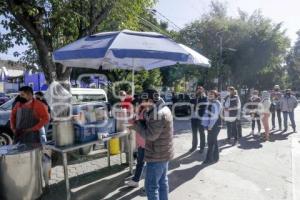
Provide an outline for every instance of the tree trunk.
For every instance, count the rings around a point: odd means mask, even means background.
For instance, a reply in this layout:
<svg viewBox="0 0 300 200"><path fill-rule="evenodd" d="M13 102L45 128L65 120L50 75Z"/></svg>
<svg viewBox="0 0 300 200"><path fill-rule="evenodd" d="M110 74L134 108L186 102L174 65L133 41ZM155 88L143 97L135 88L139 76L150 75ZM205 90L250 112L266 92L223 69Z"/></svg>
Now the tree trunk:
<svg viewBox="0 0 300 200"><path fill-rule="evenodd" d="M44 42L43 39L39 38L35 38L35 42L36 44L39 57L40 64L45 76L45 78L48 84L52 82L57 79L55 71L55 66L50 57L48 48Z"/></svg>
<svg viewBox="0 0 300 200"><path fill-rule="evenodd" d="M72 69L68 67L64 67L63 65L58 63L53 63L52 58L48 48L43 39L38 38L36 39L35 40L35 44L36 42L40 63L41 63L41 67L44 73L47 83L50 84L54 81L58 81L68 90L70 90L70 75L72 71Z"/></svg>

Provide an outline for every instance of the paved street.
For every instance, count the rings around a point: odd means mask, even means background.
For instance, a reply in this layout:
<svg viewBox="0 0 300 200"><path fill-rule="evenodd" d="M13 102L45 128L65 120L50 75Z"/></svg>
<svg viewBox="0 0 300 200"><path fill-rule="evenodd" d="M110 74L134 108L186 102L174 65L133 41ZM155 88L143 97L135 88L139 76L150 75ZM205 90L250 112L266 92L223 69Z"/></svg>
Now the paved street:
<svg viewBox="0 0 300 200"><path fill-rule="evenodd" d="M194 199L209 200L242 200L246 199L251 200L298 200L300 197L299 193L300 181L300 138L299 133L293 134L289 132L283 134L275 131L269 142L263 142L257 137L249 136L250 130L247 123L243 130L244 138L241 139L239 145L232 147L224 142L225 141L226 129L222 129L219 139L221 154L220 161L216 164L209 166L202 165L205 154L200 155L198 151L191 154L187 153L190 147L191 139L191 133L189 123L185 121L177 121L175 125L176 134L175 137L175 147L176 155L174 160L170 164L169 176L170 186L170 200ZM72 195L73 199L91 200L98 199L114 200L118 199L127 200L131 199L138 200L142 200L146 199L145 195L141 188L135 189L131 189L124 186L124 180L128 179L128 170L127 166L120 165L119 156L114 156L111 169L106 167L107 163L106 158L98 158L80 165L77 163L71 165L69 171L72 177L71 179ZM63 199L65 195L62 168L58 166L53 169L53 178L51 188L51 192L43 199ZM296 118L297 124L300 124L300 110L298 109L296 113Z"/></svg>

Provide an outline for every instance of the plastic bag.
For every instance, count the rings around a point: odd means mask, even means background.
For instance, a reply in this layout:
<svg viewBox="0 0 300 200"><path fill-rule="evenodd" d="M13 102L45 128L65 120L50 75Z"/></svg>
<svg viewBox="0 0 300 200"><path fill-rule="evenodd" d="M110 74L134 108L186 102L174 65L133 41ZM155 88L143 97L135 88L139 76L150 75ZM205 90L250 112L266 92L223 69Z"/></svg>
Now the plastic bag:
<svg viewBox="0 0 300 200"><path fill-rule="evenodd" d="M51 108L51 115L54 120L61 120L70 119L72 116L72 95L63 85L56 81L55 81L50 84L50 85L48 89L45 94L45 98Z"/></svg>

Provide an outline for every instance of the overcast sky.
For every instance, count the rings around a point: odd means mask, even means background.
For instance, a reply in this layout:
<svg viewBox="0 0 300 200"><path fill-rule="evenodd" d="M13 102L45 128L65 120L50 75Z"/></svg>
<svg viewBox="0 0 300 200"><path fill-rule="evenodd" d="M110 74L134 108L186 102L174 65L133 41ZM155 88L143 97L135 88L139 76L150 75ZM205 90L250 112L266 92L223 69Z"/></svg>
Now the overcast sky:
<svg viewBox="0 0 300 200"><path fill-rule="evenodd" d="M229 9L228 12L231 16L237 16L237 12L238 8L247 12L251 13L257 9L261 9L263 15L270 18L275 22L283 22L284 28L287 29L286 35L291 38L293 42L297 39L296 33L300 28L300 0L226 0ZM199 18L204 13L208 12L210 3L210 0L159 0L155 8L162 14L173 22L178 26L182 28L186 24L194 20ZM22 52L26 49L23 47L16 47L10 50L6 55L0 53L0 59L10 59L17 60L13 56L14 51Z"/></svg>

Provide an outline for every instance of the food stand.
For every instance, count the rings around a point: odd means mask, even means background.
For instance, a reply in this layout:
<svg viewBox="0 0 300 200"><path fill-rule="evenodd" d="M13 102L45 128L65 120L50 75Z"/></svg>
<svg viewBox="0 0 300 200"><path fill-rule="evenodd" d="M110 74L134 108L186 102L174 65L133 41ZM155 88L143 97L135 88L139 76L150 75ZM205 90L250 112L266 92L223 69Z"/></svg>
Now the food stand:
<svg viewBox="0 0 300 200"><path fill-rule="evenodd" d="M64 147L56 147L55 145L51 144L47 144L45 147L48 149L50 149L59 153L62 155L63 161L64 175L66 190L67 198L65 199L70 200L71 198L71 191L69 182L68 169L68 165L67 154L70 152L86 147L103 142L107 142L108 146L107 149L108 163L109 168L110 166L110 157L109 144L109 140L113 139L114 138L119 138L129 136L133 133L129 131L122 131L124 132L119 132L112 134L110 134L110 136L103 138L99 139L99 140L86 143L73 145ZM132 156L129 156L129 167L130 173L132 173L133 167L133 160ZM129 155L133 154L130 150ZM121 163L122 162L121 158L122 154L120 154ZM131 146L128 148L131 150Z"/></svg>
<svg viewBox="0 0 300 200"><path fill-rule="evenodd" d="M52 127L53 141L46 144L44 148L61 154L63 162L64 176L67 196L67 200L71 200L71 193L68 172L68 165L67 154L75 151L84 149L100 143L107 143L108 166L110 166L110 141L117 138L128 138L129 142L125 145L129 145L128 150L126 153L130 171L132 174L133 166L133 142L132 138L134 133L127 128L128 121L126 116L127 112L120 108L117 108L112 111L107 108L107 101L100 103L77 106L75 110L72 101L72 96L63 86L58 83L52 83L49 88L48 94L46 94L49 102L52 108L52 120L53 118ZM122 158L122 152L118 152Z"/></svg>

